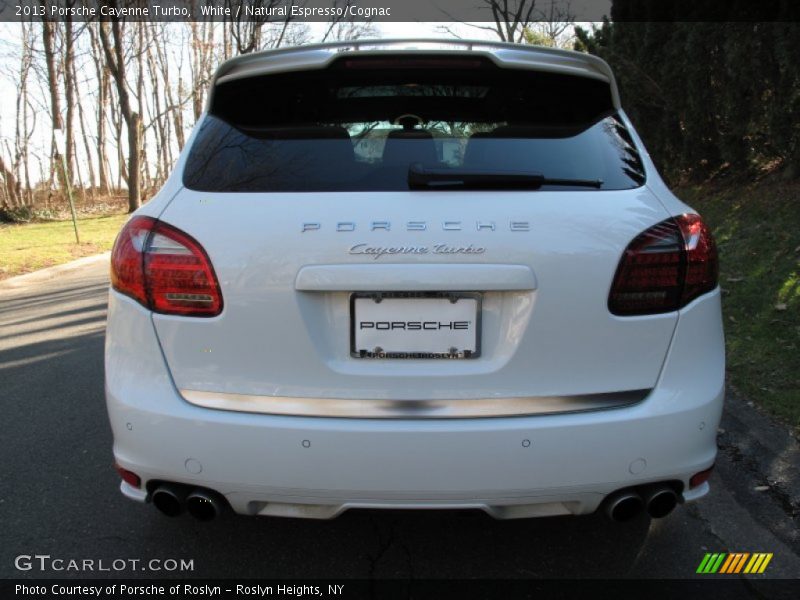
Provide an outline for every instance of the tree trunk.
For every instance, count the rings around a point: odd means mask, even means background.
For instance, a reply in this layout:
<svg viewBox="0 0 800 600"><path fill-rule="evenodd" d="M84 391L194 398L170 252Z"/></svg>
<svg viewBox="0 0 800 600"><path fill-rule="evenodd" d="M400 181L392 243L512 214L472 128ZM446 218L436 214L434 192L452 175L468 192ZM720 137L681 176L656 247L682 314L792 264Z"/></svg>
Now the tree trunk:
<svg viewBox="0 0 800 600"><path fill-rule="evenodd" d="M100 194L108 194L110 190L110 174L108 170L106 147L106 121L108 112L109 80L110 75L104 59L104 55L95 28L99 24L88 24L87 27L89 32L98 85L98 97L96 117L97 132L96 145L96 151L98 162L98 184Z"/></svg>
<svg viewBox="0 0 800 600"><path fill-rule="evenodd" d="M98 131L97 140L98 169L99 183L101 193L106 194L110 192L110 173L108 167L108 159L106 149L106 124L108 103L110 92L109 88L110 84L109 80L110 76L108 69L102 64L101 69L102 74L100 79L97 124Z"/></svg>
<svg viewBox="0 0 800 600"><path fill-rule="evenodd" d="M111 19L110 24L113 43L110 38L108 30L109 22L100 22L100 37L106 59L106 63L115 82L122 115L126 125L128 137L128 204L129 212L135 211L141 205L141 182L140 163L141 141L141 116L132 108L126 80L126 69L124 56L122 23L117 19Z"/></svg>
<svg viewBox="0 0 800 600"><path fill-rule="evenodd" d="M179 150L184 146L183 117L184 88L180 70L178 70L178 78L177 101L175 99L172 92L172 85L170 75L170 66L169 59L159 44L154 44L162 79L164 82L164 87L166 99L166 105L165 110L171 112L177 141ZM167 146L168 153L171 157L171 146ZM194 63L192 63L192 72L194 78ZM197 98L193 96L193 102Z"/></svg>
<svg viewBox="0 0 800 600"><path fill-rule="evenodd" d="M134 112L131 116L129 125L127 123L128 133L128 149L129 153L128 166L128 186L129 190L128 199L128 204L129 212L134 212L141 204L141 169L140 164L141 140L141 122L139 114Z"/></svg>
<svg viewBox="0 0 800 600"><path fill-rule="evenodd" d="M90 191L90 197L94 200L97 181L93 164L91 149L87 132L83 108L82 104L78 101L78 115L80 130L86 156L86 162L88 171ZM73 72L73 78L75 75ZM102 172L102 166L100 168Z"/></svg>
<svg viewBox="0 0 800 600"><path fill-rule="evenodd" d="M201 32L199 33L200 24L196 22L190 22L191 38L191 44L192 60L191 64L193 80L192 99L192 105L195 123L202 112L202 93L201 82L202 56L203 56L202 47L203 41Z"/></svg>
<svg viewBox="0 0 800 600"><path fill-rule="evenodd" d="M22 32L22 49L19 74L19 82L17 90L15 107L16 111L15 122L14 152L12 169L17 181L17 202L24 205L30 196L30 180L28 172L29 140L32 134L28 126L28 111L29 107L28 88L28 76L32 62L32 43L31 32L27 25L21 22ZM20 181L24 176L26 184L24 194L23 194Z"/></svg>
<svg viewBox="0 0 800 600"><path fill-rule="evenodd" d="M42 16L43 42L48 80L53 135L51 137L51 158L48 197L53 193L52 189L56 176L61 183L61 189L66 189L66 179L59 164L61 159L58 154L55 142L55 131L63 129L63 125L58 88L58 75L56 67L55 44L55 26L48 16ZM40 0L41 6L47 11L47 4L44 0Z"/></svg>
<svg viewBox="0 0 800 600"><path fill-rule="evenodd" d="M66 178L73 182L73 174L75 166L74 161L74 123L75 101L74 58L74 42L72 30L72 17L66 17L64 23L64 45L65 46L63 72L66 108L65 139Z"/></svg>
<svg viewBox="0 0 800 600"><path fill-rule="evenodd" d="M20 204L18 191L19 189L19 185L12 171L8 168L6 166L1 156L0 157L0 175L3 179L4 202L6 202L9 207L19 206Z"/></svg>
<svg viewBox="0 0 800 600"><path fill-rule="evenodd" d="M140 155L138 161L140 176L140 187L147 189L150 184L150 176L149 163L147 159L143 116L146 111L146 102L144 92L144 49L145 45L144 34L146 23L135 23L137 44L136 57L136 94L139 118L138 146Z"/></svg>
<svg viewBox="0 0 800 600"><path fill-rule="evenodd" d="M43 42L48 79L48 83L51 103L51 116L54 129L62 129L62 123L58 87L55 57L55 29L52 21L45 17L42 19L43 35ZM42 0L41 5L46 6Z"/></svg>
<svg viewBox="0 0 800 600"><path fill-rule="evenodd" d="M110 124L114 133L111 138L114 142L114 149L116 153L118 167L116 171L116 190L121 190L123 186L123 181L126 187L128 180L127 167L124 153L123 128L123 119L118 110L109 112Z"/></svg>

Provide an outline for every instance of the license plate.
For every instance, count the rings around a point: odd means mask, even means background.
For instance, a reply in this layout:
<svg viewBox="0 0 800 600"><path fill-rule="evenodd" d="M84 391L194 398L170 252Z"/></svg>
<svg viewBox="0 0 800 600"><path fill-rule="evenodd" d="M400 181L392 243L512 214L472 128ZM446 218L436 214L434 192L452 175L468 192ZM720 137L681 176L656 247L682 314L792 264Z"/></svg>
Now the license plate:
<svg viewBox="0 0 800 600"><path fill-rule="evenodd" d="M418 294L360 293L351 295L351 356L359 358L457 359L477 358L480 354L480 329L481 295L472 293L422 293Z"/></svg>

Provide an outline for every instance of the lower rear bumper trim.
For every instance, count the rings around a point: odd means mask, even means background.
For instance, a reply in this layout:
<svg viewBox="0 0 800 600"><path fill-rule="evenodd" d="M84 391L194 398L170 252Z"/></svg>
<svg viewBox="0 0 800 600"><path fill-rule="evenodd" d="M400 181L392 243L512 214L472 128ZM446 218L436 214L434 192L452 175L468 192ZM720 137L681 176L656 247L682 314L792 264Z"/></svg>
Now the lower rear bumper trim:
<svg viewBox="0 0 800 600"><path fill-rule="evenodd" d="M419 419L477 418L521 416L583 412L625 407L638 403L645 399L651 390L647 389L597 394L554 396L505 397L470 399L399 400L292 397L252 395L180 389L180 393L184 400L194 405L213 409L276 415L342 418Z"/></svg>

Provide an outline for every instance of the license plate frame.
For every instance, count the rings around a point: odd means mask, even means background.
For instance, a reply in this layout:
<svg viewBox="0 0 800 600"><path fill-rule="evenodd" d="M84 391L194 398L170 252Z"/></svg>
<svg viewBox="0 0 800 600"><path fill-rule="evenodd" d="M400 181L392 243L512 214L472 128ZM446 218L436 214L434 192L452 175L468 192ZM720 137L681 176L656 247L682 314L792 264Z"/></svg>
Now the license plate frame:
<svg viewBox="0 0 800 600"><path fill-rule="evenodd" d="M350 295L350 353L353 358L378 360L378 359L407 360L411 359L424 360L469 360L479 358L481 354L482 320L482 294L478 292L355 292ZM434 350L392 351L375 352L375 348L367 349L357 347L356 316L358 300L368 299L374 301L379 298L377 304L386 299L397 300L417 300L432 299L441 301L446 300L454 304L463 299L474 300L474 314L472 318L474 325L474 350L467 348L460 349L457 353L447 352L439 352Z"/></svg>

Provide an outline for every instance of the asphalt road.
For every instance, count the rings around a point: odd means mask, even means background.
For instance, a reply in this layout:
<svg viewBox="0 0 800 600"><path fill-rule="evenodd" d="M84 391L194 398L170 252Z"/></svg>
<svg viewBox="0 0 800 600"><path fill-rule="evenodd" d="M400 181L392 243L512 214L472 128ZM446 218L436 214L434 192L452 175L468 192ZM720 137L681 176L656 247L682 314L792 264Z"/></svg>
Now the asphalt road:
<svg viewBox="0 0 800 600"><path fill-rule="evenodd" d="M174 575L197 577L356 577L445 578L614 577L675 578L692 577L705 552L771 552L775 555L764 576L735 577L748 596L760 597L759 578L800 578L800 539L798 535L798 441L736 398L728 406L720 438L721 452L712 481L713 493L701 502L679 508L666 519L651 522L645 516L629 524L613 524L602 515L498 522L481 513L353 511L331 522L227 516L210 523L199 523L186 516L171 520L150 506L130 502L118 492L118 477L112 468L111 436L103 397L103 348L107 287L107 262L97 259L88 265L0 285L0 448L0 574L1 578L64 576L53 570L18 571L13 563L18 555L48 554L55 558L96 559L193 559L194 572ZM115 573L83 573L87 576L163 576L129 570Z"/></svg>

